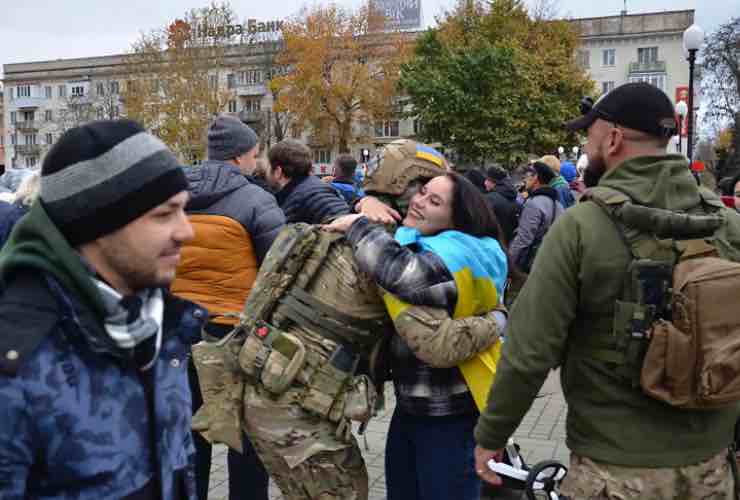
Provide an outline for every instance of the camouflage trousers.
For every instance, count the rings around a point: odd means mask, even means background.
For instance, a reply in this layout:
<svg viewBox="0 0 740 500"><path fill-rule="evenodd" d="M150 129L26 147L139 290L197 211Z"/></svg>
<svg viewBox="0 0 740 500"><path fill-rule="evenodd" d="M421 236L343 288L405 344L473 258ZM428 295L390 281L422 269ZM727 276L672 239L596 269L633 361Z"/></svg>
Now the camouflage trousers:
<svg viewBox="0 0 740 500"><path fill-rule="evenodd" d="M629 499L654 500L728 500L734 499L734 483L726 450L710 459L695 465L672 468L634 468L601 463L571 453L570 467L567 475L560 489L562 494L573 500L625 500Z"/></svg>
<svg viewBox="0 0 740 500"><path fill-rule="evenodd" d="M368 500L368 479L366 467L359 448L349 427L341 426L307 412L298 404L299 390L290 389L278 397L271 396L261 387L247 385L244 397L244 422L245 430L269 474L280 489L285 500Z"/></svg>

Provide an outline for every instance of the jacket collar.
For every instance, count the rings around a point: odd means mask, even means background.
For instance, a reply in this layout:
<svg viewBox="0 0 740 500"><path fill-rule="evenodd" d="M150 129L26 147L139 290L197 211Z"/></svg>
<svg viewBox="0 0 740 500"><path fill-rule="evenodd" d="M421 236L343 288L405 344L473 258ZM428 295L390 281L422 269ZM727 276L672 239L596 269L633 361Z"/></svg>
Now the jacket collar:
<svg viewBox="0 0 740 500"><path fill-rule="evenodd" d="M537 196L545 196L555 201L559 201L559 196L556 189L550 186L542 186L535 190L531 194L532 199Z"/></svg>
<svg viewBox="0 0 740 500"><path fill-rule="evenodd" d="M279 191L275 195L279 205L282 207L285 201L299 185L309 178L306 176L299 176L293 178Z"/></svg>

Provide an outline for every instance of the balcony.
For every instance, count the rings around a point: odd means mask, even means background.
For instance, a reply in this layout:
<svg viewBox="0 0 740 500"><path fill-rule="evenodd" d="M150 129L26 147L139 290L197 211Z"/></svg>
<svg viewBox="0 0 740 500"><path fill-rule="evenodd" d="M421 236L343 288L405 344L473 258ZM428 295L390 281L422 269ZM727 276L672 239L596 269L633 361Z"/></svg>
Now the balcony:
<svg viewBox="0 0 740 500"><path fill-rule="evenodd" d="M239 112L239 119L246 123L256 123L262 121L263 117L263 112L260 110L252 111L243 110Z"/></svg>
<svg viewBox="0 0 740 500"><path fill-rule="evenodd" d="M16 97L12 102L18 109L22 109L37 108L41 106L45 100L44 98L36 97Z"/></svg>
<svg viewBox="0 0 740 500"><path fill-rule="evenodd" d="M17 121L14 125L16 130L23 132L24 131L36 131L40 128L37 122L33 120L27 120L25 121Z"/></svg>
<svg viewBox="0 0 740 500"><path fill-rule="evenodd" d="M261 96L265 95L268 91L267 87L265 83L257 83L255 84L237 84L235 87L236 95L242 97L257 96Z"/></svg>
<svg viewBox="0 0 740 500"><path fill-rule="evenodd" d="M40 155L40 145L36 144L27 144L25 145L14 145L15 152L22 155L31 156Z"/></svg>
<svg viewBox="0 0 740 500"><path fill-rule="evenodd" d="M629 74L644 73L666 73L666 61L650 61L648 62L630 62L629 67Z"/></svg>

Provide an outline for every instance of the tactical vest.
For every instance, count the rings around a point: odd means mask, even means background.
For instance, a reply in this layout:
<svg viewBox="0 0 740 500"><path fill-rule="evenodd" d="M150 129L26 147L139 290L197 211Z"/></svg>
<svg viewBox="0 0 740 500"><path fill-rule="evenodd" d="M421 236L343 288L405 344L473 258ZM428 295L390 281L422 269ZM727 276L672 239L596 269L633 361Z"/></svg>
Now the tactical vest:
<svg viewBox="0 0 740 500"><path fill-rule="evenodd" d="M225 442L224 434L237 445L234 429L240 420L242 385L236 380L246 377L248 383L261 385L276 397L291 389L297 390L296 400L305 410L337 423L349 419L366 422L374 410L376 394L374 384L381 383L373 369L380 347L393 331L380 291L375 283L357 268L351 247L340 234L327 232L308 224L287 225L276 239L264 260L241 315L239 324L231 334L217 343L202 343L194 346L193 352L205 404L213 409L204 411L204 416L196 415L194 427L215 440ZM222 433L213 432L214 420L229 420L221 426L233 430ZM232 377L225 388L224 378ZM209 399L216 401L209 406Z"/></svg>
<svg viewBox="0 0 740 500"><path fill-rule="evenodd" d="M631 256L631 262L625 272L621 296L616 302L612 329L608 334L592 335L570 346L570 354L613 364L618 375L650 396L680 408L720 408L740 401L740 312L735 303L740 287L740 265L727 259L714 236L726 224L725 215L703 199L704 214L688 214L637 205L621 192L597 186L587 196L608 214Z"/></svg>

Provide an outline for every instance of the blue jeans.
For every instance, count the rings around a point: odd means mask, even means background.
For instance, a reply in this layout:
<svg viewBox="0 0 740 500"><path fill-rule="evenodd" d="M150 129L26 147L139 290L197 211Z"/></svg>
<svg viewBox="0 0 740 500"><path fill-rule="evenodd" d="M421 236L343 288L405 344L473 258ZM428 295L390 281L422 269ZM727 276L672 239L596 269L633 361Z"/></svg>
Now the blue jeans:
<svg viewBox="0 0 740 500"><path fill-rule="evenodd" d="M475 444L473 432L478 415L469 415L434 417L405 415L396 409L392 417L387 439L386 456L386 484L388 500L479 500L481 484L475 470L474 452Z"/></svg>

